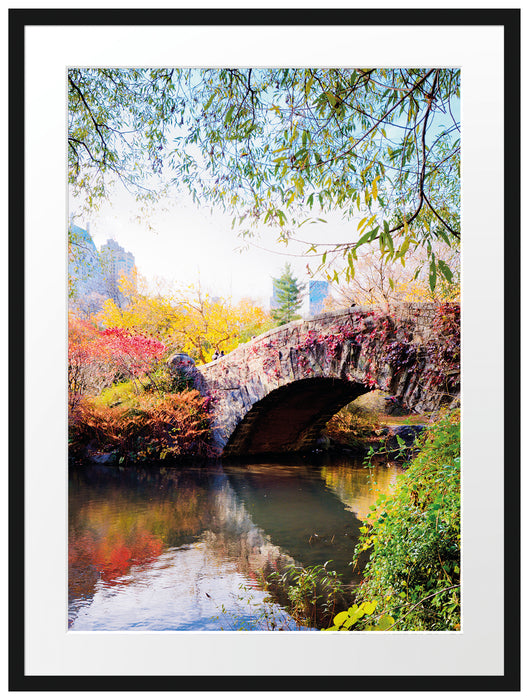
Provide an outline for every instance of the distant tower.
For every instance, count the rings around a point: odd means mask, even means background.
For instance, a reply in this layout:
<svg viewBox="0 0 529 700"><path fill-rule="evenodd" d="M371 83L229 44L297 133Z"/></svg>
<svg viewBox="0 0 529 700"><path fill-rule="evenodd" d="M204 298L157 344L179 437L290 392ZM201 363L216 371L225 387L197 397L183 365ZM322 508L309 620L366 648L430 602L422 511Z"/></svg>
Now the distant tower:
<svg viewBox="0 0 529 700"><path fill-rule="evenodd" d="M329 295L329 283L326 281L318 281L314 280L309 282L309 316L311 317L322 312L325 300Z"/></svg>
<svg viewBox="0 0 529 700"><path fill-rule="evenodd" d="M113 239L108 239L106 244L101 247L100 258L106 285L106 290L108 297L113 299L120 307L126 301L119 289L119 281L122 276L132 277L132 275L135 265L134 255L123 248Z"/></svg>
<svg viewBox="0 0 529 700"><path fill-rule="evenodd" d="M275 279L273 279L273 291L272 296L270 299L270 308L271 310L275 309L279 307L278 290L278 288L277 283Z"/></svg>
<svg viewBox="0 0 529 700"><path fill-rule="evenodd" d="M72 216L70 221L68 265L69 289L69 304L77 313L88 316L100 310L105 299L103 274L98 252L89 232L89 225L84 229L74 224Z"/></svg>

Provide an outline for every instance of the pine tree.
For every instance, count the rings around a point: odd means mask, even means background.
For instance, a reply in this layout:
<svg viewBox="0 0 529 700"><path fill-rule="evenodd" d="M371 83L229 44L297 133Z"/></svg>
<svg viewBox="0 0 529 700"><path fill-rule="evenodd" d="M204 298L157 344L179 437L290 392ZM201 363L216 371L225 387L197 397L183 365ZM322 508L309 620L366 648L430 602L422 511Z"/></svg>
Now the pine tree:
<svg viewBox="0 0 529 700"><path fill-rule="evenodd" d="M304 286L294 277L289 263L286 263L283 272L279 278L273 278L274 288L274 299L277 304L276 308L272 309L271 314L278 326L300 318L302 317L297 313L300 308L302 303Z"/></svg>

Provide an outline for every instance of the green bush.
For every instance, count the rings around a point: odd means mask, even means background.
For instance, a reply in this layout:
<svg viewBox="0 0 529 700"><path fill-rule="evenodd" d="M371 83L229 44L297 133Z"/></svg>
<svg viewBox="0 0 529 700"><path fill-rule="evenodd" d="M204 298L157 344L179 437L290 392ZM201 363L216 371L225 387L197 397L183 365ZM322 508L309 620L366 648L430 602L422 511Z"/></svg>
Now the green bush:
<svg viewBox="0 0 529 700"><path fill-rule="evenodd" d="M167 394L173 394L193 389L193 379L182 373L172 373L166 365L158 368L155 372L150 373L145 387L145 391L150 393Z"/></svg>
<svg viewBox="0 0 529 700"><path fill-rule="evenodd" d="M337 610L352 601L352 595L350 587L344 584L336 571L327 569L327 565L332 562L328 561L321 565L317 565L305 568L293 565L288 565L282 573L273 572L264 578L263 582L267 590L288 612L298 623L311 627L320 627L330 624Z"/></svg>
<svg viewBox="0 0 529 700"><path fill-rule="evenodd" d="M376 603L376 615L358 616L357 611L335 618L335 628L377 629L377 620L385 620L382 629L405 630L460 630L460 421L459 410L444 415L438 422L427 429L417 442L419 453L399 479L394 494L380 496L372 510L372 515L361 529L361 537L355 552L356 562L361 552L371 550L370 559L364 571L364 578L357 591L356 602ZM354 623L349 620L353 614Z"/></svg>

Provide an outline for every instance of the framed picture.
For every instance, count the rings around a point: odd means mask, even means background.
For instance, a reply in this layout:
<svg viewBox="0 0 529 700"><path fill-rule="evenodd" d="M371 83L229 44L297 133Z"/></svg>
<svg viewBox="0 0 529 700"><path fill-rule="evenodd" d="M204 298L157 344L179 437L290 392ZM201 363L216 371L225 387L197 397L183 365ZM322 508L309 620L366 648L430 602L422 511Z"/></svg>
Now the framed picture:
<svg viewBox="0 0 529 700"><path fill-rule="evenodd" d="M304 9L195 9L163 10L10 10L10 513L10 690L517 690L520 682L519 606L519 351L520 157L519 152L520 10ZM143 607L157 590L145 579L126 602L119 590L95 579L111 575L102 563L94 574L90 596L99 595L96 617L68 626L68 522L77 517L91 521L76 544L90 548L102 543L86 539L103 521L105 511L128 497L118 485L103 507L76 511L68 492L68 231L72 212L67 171L68 89L75 89L72 69L241 68L240 76L267 68L332 69L349 71L355 66L418 71L433 94L439 70L460 71L460 121L446 110L446 118L461 126L461 327L462 525L461 586L462 624L439 631L388 629L353 632L319 631L315 628L202 628L196 623L151 627L126 623L112 604ZM169 567L151 526L146 527L141 562L156 560L158 568ZM185 217L174 234L186 262L178 270L200 265L200 251L184 236ZM97 243L133 266L130 247L104 243L104 225L91 231ZM224 349L220 341L211 341L200 360L207 365ZM389 224L371 236L392 247ZM415 148L420 157L436 146L424 139ZM429 205L437 220L448 226L444 210ZM81 214L75 225L91 240ZM337 97L331 94L326 105L338 113ZM187 566L190 558L173 559L171 566ZM377 201L376 178L368 196ZM155 172L156 150L148 154ZM233 108L223 115L225 125L233 115ZM20 377L26 378L24 396L20 390ZM88 110L97 131L99 118ZM189 357L186 347L176 360ZM131 576L127 566L118 575ZM127 367L133 384L137 375Z"/></svg>

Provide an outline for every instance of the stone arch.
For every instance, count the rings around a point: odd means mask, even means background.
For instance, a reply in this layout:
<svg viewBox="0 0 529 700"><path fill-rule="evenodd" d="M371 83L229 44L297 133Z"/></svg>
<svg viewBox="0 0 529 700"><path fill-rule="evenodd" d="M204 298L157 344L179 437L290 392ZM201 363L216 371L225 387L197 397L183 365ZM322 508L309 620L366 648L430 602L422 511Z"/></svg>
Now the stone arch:
<svg viewBox="0 0 529 700"><path fill-rule="evenodd" d="M313 377L297 380L283 385L272 391L261 400L256 401L236 425L224 448L224 455L276 453L307 450L314 446L316 440L327 421L341 408L369 390L364 384L331 377Z"/></svg>

